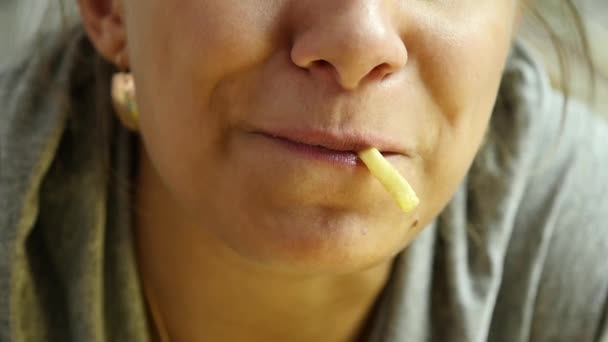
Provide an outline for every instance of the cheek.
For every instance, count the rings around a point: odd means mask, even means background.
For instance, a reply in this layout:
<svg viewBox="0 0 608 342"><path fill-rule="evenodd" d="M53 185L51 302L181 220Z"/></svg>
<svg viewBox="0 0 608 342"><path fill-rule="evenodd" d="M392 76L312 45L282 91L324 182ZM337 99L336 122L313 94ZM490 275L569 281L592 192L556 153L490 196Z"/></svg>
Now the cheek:
<svg viewBox="0 0 608 342"><path fill-rule="evenodd" d="M464 22L459 22L452 19L433 23L433 28L420 35L423 39L416 41L411 50L416 53L413 57L428 92L437 108L434 119L438 134L434 137L433 146L425 160L425 174L430 184L427 190L431 192L432 199L429 204L429 217L436 215L447 202L466 173L482 141L494 105L504 66L511 44L513 27L511 22L488 13L481 9L478 14L473 10Z"/></svg>
<svg viewBox="0 0 608 342"><path fill-rule="evenodd" d="M271 25L281 9L276 5L264 7L259 1L245 2L230 0L167 1L163 0L133 0L125 3L127 15L128 48L132 70L136 81L138 105L141 113L140 122L142 137L153 161L162 177L172 182L169 187L179 189L180 197L190 197L186 200L194 201L195 194L203 189L194 189L193 184L209 183L220 176L211 165L218 164L224 151L226 112L216 108L225 106L217 103L216 89L223 87L223 82L243 70L251 69L262 63L271 51L275 28ZM229 99L238 102L236 98Z"/></svg>
<svg viewBox="0 0 608 342"><path fill-rule="evenodd" d="M192 1L140 0L127 3L128 48L135 74L142 84L154 83L157 88L175 89L176 84L179 89L185 89L189 86L197 86L196 93L208 93L210 89L199 89L203 86L211 87L221 79L231 74L254 67L269 55L280 31L277 26L276 18L282 9L276 5L263 6L259 1L244 2L235 0L200 0Z"/></svg>
<svg viewBox="0 0 608 342"><path fill-rule="evenodd" d="M432 24L416 43L413 48L422 79L434 101L441 109L442 113L449 122L456 125L455 121L465 119L474 107L486 107L494 101L494 97L499 84L506 57L511 46L512 26L508 20L496 18L484 12L476 16L473 14L463 22L452 19L444 21L438 20Z"/></svg>

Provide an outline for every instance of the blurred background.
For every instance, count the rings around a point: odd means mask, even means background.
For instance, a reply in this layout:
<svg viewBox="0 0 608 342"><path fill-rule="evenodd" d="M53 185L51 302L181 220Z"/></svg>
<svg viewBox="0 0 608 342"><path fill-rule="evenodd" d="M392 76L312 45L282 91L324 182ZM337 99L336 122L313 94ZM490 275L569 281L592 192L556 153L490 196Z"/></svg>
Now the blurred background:
<svg viewBox="0 0 608 342"><path fill-rule="evenodd" d="M560 0L533 0L535 4L535 11L541 14L546 21L545 25L533 15L528 15L524 20L520 32L520 36L534 51L538 58L544 62L550 75L554 88L563 88L563 79L560 71L558 55L552 43L547 26L559 37L563 44L563 49L566 53L572 69L568 82L574 96L580 100L587 103L594 111L608 118L608 0L573 0L581 15L581 21L586 31L592 60L594 68L593 73L595 81L595 91L592 93L591 80L583 48L577 35L576 24L573 20L564 1Z"/></svg>
<svg viewBox="0 0 608 342"><path fill-rule="evenodd" d="M587 104L598 113L608 117L608 0L573 0L582 15L582 22L587 32L592 54L596 84L594 93L592 93L591 80L584 53L576 34L576 22L569 14L564 0L535 0L535 11L545 19L544 23L532 14L527 16L522 25L520 36L533 49L535 54L545 63L550 74L553 85L557 88L562 88L565 83L560 68L558 54L552 43L548 27L563 41L562 50L568 57L572 70L567 82L574 96ZM4 0L0 0L0 69L19 59L21 54L31 46L40 32L55 29L63 24L73 22L77 17L74 4L77 0Z"/></svg>

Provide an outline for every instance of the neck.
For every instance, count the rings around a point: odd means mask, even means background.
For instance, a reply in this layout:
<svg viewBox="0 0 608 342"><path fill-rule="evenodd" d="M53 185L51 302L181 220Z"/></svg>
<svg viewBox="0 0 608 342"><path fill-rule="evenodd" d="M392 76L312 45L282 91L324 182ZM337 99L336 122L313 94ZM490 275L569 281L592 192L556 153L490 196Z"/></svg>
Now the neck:
<svg viewBox="0 0 608 342"><path fill-rule="evenodd" d="M143 166L138 181L138 190L136 198L136 237L141 277L148 291L152 293L160 316L172 341L293 341L353 341L362 336L365 324L379 295L387 281L390 270L391 262L384 263L365 270L348 274L296 275L272 270L253 263L237 254L198 224L186 220L168 194L159 197L160 183L147 176Z"/></svg>

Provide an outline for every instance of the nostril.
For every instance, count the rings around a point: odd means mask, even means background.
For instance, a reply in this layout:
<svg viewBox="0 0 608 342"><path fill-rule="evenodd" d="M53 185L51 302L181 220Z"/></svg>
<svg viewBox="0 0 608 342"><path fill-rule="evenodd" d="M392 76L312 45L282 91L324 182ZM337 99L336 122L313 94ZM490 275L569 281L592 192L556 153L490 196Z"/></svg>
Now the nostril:
<svg viewBox="0 0 608 342"><path fill-rule="evenodd" d="M368 74L367 77L370 79L378 79L382 80L390 76L391 72L391 68L389 64L387 63L383 63L379 65L378 65L371 70Z"/></svg>
<svg viewBox="0 0 608 342"><path fill-rule="evenodd" d="M323 59L319 59L312 62L308 68L309 72L319 75L323 78L340 80L340 78L336 69L332 63L328 61Z"/></svg>
<svg viewBox="0 0 608 342"><path fill-rule="evenodd" d="M322 69L333 68L333 67L330 62L329 62L325 60L317 60L313 62L313 65L318 68Z"/></svg>
<svg viewBox="0 0 608 342"><path fill-rule="evenodd" d="M324 73L333 73L335 70L334 66L328 61L326 60L317 60L312 63L311 69L316 69Z"/></svg>

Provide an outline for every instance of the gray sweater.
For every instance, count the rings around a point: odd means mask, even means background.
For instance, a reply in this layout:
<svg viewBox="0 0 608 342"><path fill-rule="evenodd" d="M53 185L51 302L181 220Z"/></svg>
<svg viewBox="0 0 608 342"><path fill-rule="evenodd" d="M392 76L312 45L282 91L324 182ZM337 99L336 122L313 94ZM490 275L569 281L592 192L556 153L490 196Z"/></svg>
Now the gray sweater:
<svg viewBox="0 0 608 342"><path fill-rule="evenodd" d="M520 45L515 44L507 66L486 139L469 172L447 207L410 247L399 254L389 282L375 308L371 321L369 341L446 341L450 342L471 341L608 341L608 223L608 125L573 102L562 118L562 98L550 88L545 74ZM119 126L109 105L109 68L96 54L80 29L76 29L66 44L52 38L41 42L40 53L0 76L0 341L148 341L148 321L140 287L131 233L129 180L133 171L135 138Z"/></svg>

